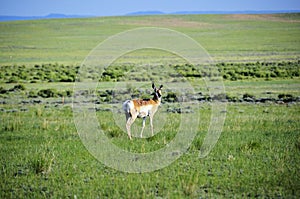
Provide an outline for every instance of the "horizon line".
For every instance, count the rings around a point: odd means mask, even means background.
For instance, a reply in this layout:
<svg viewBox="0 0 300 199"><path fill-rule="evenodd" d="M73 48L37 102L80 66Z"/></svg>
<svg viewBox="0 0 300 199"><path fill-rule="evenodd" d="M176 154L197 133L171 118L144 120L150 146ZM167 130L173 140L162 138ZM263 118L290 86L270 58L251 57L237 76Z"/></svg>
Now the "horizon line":
<svg viewBox="0 0 300 199"><path fill-rule="evenodd" d="M125 16L132 16L145 15L143 16L152 15L186 15L207 14L283 14L287 13L289 14L296 13L300 13L300 10L234 10L230 11L222 10L216 11L218 10L198 11L186 11L164 12L157 10L149 10L147 11L142 11L130 12L125 14L115 15L96 15L74 14L54 13L50 13L46 15L41 16L39 15L25 16L17 15L0 15L0 21L6 21L27 20L49 19L71 18L81 18L100 17L104 17Z"/></svg>

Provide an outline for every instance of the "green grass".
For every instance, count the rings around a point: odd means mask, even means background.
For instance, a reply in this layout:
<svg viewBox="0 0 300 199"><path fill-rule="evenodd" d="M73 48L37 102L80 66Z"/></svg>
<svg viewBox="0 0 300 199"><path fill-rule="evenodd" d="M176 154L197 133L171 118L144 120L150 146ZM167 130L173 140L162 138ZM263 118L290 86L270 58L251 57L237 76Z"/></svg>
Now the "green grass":
<svg viewBox="0 0 300 199"><path fill-rule="evenodd" d="M178 56L162 51L147 50L135 52L142 52L150 56L143 55L144 58L135 58L135 60L127 60L133 55L127 54L120 57L109 66L103 69L98 66L92 69L89 69L79 66L51 64L34 65L34 67L27 67L23 65L12 65L0 66L0 83L17 83L68 82L83 81L83 78L90 80L102 82L113 81L113 82L120 81L154 81L161 80L173 82L183 77L191 80L211 76L212 78L221 77L225 80L235 81L240 80L270 80L299 78L300 74L300 61L277 62L235 63L216 63L213 68L208 68L204 63L197 65L189 64ZM154 52L158 54L154 57Z"/></svg>
<svg viewBox="0 0 300 199"><path fill-rule="evenodd" d="M226 92L230 95L237 96L241 96L246 93L248 93L252 94L257 97L276 97L280 94L285 93L289 93L295 96L299 96L300 92L299 94L300 88L299 90L300 83L298 78L294 79L286 79L267 81L225 81L224 83Z"/></svg>
<svg viewBox="0 0 300 199"><path fill-rule="evenodd" d="M6 22L0 22L0 60L1 65L10 64L23 64L28 65L48 63L57 63L62 64L77 65L81 63L91 50L108 37L123 31L141 27L161 27L173 29L189 36L201 44L217 62L230 62L234 61L243 62L295 60L299 59L300 42L299 38L300 30L299 26L300 20L299 14L279 14L275 15L188 15L117 17L109 17L78 19L62 19Z"/></svg>
<svg viewBox="0 0 300 199"><path fill-rule="evenodd" d="M93 48L110 36L129 29L141 27L159 27L170 28L186 34L197 41L207 50L217 63L247 62L245 63L270 62L281 63L288 60L298 61L300 49L300 14L277 14L275 15L187 15L116 17L0 22L0 65L7 75L1 73L1 91L10 92L0 94L0 198L299 198L300 164L300 110L299 101L287 104L265 103L228 103L222 135L207 158L199 159L199 152L210 123L211 109L210 102L199 103L200 122L196 137L186 153L169 166L157 171L137 174L121 172L108 167L94 158L83 145L76 130L69 98L65 98L66 104L61 104L62 98L27 98L30 92L37 92L44 89L53 89L56 93L73 89L74 84L67 82L55 82L47 83L42 80L35 83L28 83L41 75L30 69L36 65L49 64L49 68L42 71L46 78L52 66L78 66ZM125 133L124 114L116 114L122 102L115 104L99 104L100 108L111 108L115 112L105 111L98 111L96 115L109 140L123 150L139 153L151 152L165 147L176 135L181 116L188 117L192 114L178 114L165 112L170 107L178 107L175 103L163 103L154 119L154 127L160 131L153 137L130 141ZM96 88L102 91L109 89L126 89L134 92L138 89L149 89L149 84L156 74L155 82L163 83L166 92L181 92L183 83L179 81L169 81L165 74L170 74L163 67L157 71L159 64L186 63L181 58L168 52L147 49L129 53L116 60L114 64L150 64L148 68L135 68L125 75L127 79L133 74L137 76L142 72L147 81L137 82L131 79L118 85L114 82L99 82ZM228 95L240 98L245 94L261 97L271 97L277 99L279 94L287 94L296 97L300 95L298 76L281 76L274 78L244 78L234 81L224 80L225 90ZM6 66L23 65L28 69L25 81L14 83L4 83L8 75L15 76L14 71ZM201 78L189 78L190 82L197 92L208 93L207 86ZM141 126L141 120L137 120L132 127L133 134L138 136ZM60 80L69 75L63 70L52 76ZM24 85L24 90L9 91L20 84ZM238 64L231 68L237 74L241 71ZM145 130L145 136L150 134L148 119ZM26 103L33 100L41 100L42 104ZM130 94L118 97L119 101ZM267 72L265 68L261 67L262 73ZM192 71L183 69L184 74ZM297 70L298 65L290 69Z"/></svg>
<svg viewBox="0 0 300 199"><path fill-rule="evenodd" d="M171 165L161 170L149 173L133 174L123 173L107 167L92 157L82 144L73 123L72 112L68 106L57 108L45 108L41 106L30 106L28 112L5 113L1 111L1 131L0 135L1 145L1 165L0 176L1 198L51 198L64 197L93 198L97 197L118 198L153 198L157 197L186 198L212 197L217 198L239 197L296 198L300 196L299 187L300 151L299 116L300 110L299 105L293 105L289 107L278 105L258 105L234 104L228 106L226 120L222 134L217 144L210 154L205 159L199 159L199 150L210 120L210 105L203 105L200 111L201 119L197 136L188 151ZM164 137L172 138L174 127L167 124L160 133L151 139L136 139L129 141L125 132L116 129L111 112L99 112L97 115L102 122L106 132L113 136L108 136L116 145L127 150L139 152L156 150L170 141ZM177 114L169 114L168 118L176 121ZM140 127L140 121L133 125Z"/></svg>
<svg viewBox="0 0 300 199"><path fill-rule="evenodd" d="M65 103L72 103L72 98L68 95L72 95L75 84L73 83L56 82L54 83L27 83L21 84L24 88L24 90L15 90L14 88L21 85L16 83L12 84L0 84L0 88L7 92L3 94L0 94L1 103L7 103L16 108L20 109L25 106L24 102L31 102L35 100L37 101L41 100L43 104L54 105L63 101L62 96L64 96ZM226 95L231 99L243 100L244 95L250 95L257 99L266 98L278 100L280 95L291 95L296 102L300 95L300 82L299 78L294 78L292 79L278 79L269 81L259 80L226 81L223 82ZM96 92L97 100L101 102L100 107L109 108L111 106L105 103L113 101L120 103L125 100L133 97L136 98L150 98L151 90L148 89L151 82L99 82L95 91L89 89L88 92ZM199 79L195 79L190 82L196 93L190 93L190 91L185 89L190 89L190 87L186 88L181 87L185 85L180 82L158 82L165 85L164 92L164 100L168 102L174 93L176 97L191 95L201 92L203 96L209 96L209 91L207 86L203 80ZM41 97L45 95L40 93L43 91L48 91L48 90L53 92L55 97ZM116 94L109 92L106 91L112 91Z"/></svg>

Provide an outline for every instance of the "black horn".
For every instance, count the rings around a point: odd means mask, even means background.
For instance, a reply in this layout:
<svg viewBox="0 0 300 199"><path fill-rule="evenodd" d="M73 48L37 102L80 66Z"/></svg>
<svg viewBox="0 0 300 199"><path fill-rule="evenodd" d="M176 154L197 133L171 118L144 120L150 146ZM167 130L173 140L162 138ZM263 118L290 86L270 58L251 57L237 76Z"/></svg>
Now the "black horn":
<svg viewBox="0 0 300 199"><path fill-rule="evenodd" d="M156 89L155 85L156 84L152 83L152 88L155 89Z"/></svg>

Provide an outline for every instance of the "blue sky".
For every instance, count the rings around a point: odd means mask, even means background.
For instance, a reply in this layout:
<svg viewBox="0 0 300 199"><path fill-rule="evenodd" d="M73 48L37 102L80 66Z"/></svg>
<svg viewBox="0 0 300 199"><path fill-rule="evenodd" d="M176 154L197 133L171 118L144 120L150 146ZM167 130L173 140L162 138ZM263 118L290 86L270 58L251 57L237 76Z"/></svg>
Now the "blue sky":
<svg viewBox="0 0 300 199"><path fill-rule="evenodd" d="M122 15L133 12L142 11L160 11L168 13L179 11L233 11L256 10L300 10L300 0L0 0L0 15L34 16L44 16L50 13L58 13L67 14L86 15L103 16Z"/></svg>

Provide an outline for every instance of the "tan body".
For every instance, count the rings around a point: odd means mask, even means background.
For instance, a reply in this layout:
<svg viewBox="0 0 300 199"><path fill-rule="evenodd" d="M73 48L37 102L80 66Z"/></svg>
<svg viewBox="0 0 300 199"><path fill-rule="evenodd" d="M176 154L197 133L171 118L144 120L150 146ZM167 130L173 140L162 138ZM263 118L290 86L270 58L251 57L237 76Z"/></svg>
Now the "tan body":
<svg viewBox="0 0 300 199"><path fill-rule="evenodd" d="M152 136L153 136L153 117L157 110L161 102L161 90L162 86L158 89L157 90L153 83L152 87L154 90L154 97L151 99L140 99L128 100L124 102L123 107L124 112L125 110L126 122L126 127L129 138L131 139L131 133L130 128L131 126L134 122L136 118L143 118L143 124L140 136L141 138L144 130L146 117L149 116L150 120L150 124Z"/></svg>

